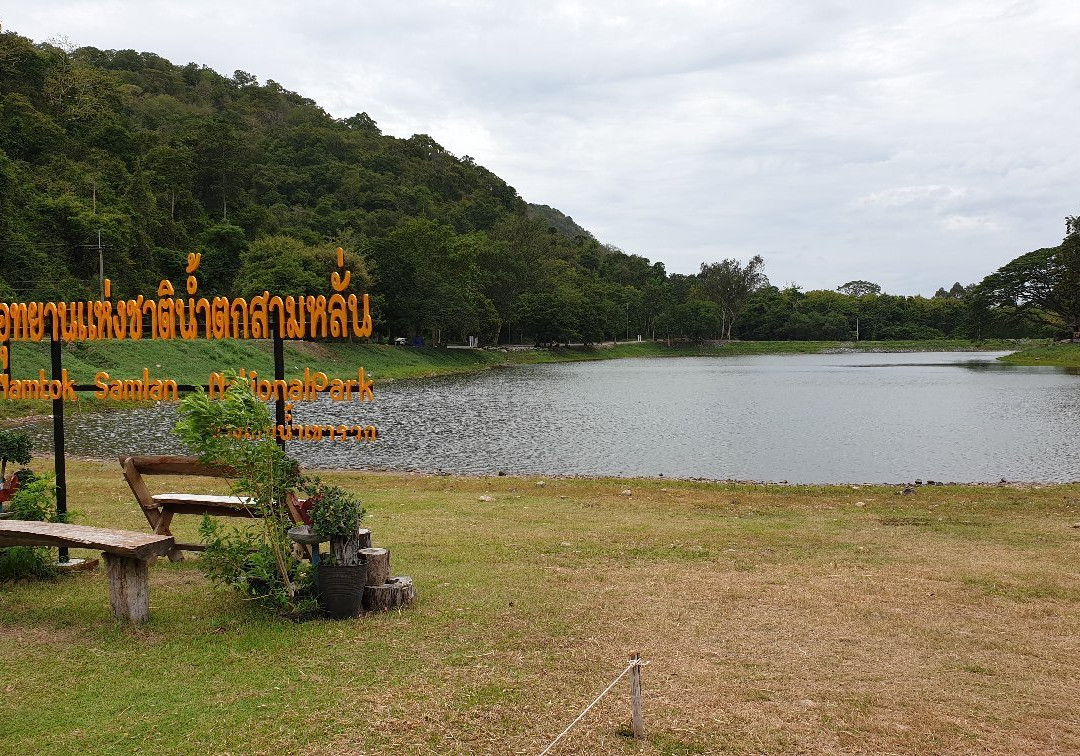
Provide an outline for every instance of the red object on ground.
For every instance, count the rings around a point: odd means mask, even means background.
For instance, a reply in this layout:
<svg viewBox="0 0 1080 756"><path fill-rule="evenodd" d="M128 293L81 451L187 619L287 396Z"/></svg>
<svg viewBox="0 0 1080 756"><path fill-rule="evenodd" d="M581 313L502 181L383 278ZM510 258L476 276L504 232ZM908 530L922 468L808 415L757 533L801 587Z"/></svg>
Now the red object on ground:
<svg viewBox="0 0 1080 756"><path fill-rule="evenodd" d="M305 524L309 526L312 525L311 513L318 501L319 497L315 496L308 499L299 501L297 509Z"/></svg>
<svg viewBox="0 0 1080 756"><path fill-rule="evenodd" d="M8 501L12 498L19 487L19 480L13 473L0 489L0 505L4 502Z"/></svg>

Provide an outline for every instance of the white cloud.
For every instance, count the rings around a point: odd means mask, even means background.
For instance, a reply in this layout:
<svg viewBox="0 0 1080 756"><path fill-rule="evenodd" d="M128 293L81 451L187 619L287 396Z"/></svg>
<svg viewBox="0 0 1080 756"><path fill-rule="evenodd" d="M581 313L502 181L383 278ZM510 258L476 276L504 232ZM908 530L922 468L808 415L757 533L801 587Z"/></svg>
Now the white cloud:
<svg viewBox="0 0 1080 756"><path fill-rule="evenodd" d="M670 271L691 272L704 260L762 253L771 277L828 289L854 277L879 281L888 291L929 294L942 285L976 280L1017 255L1060 239L1062 217L1080 212L1080 154L1073 147L1080 108L1079 6L1065 0L858 3L845 0L681 0L566 0L545 4L505 0L388 2L262 2L38 0L3 11L4 28L41 40L64 33L79 45L152 50L180 64L196 60L227 74L239 68L310 96L338 117L366 110L388 134L428 133L453 153L471 155L515 186L526 199L559 207L609 243L666 263Z"/></svg>
<svg viewBox="0 0 1080 756"><path fill-rule="evenodd" d="M999 224L995 219L989 216L948 215L944 220L943 224L946 230L953 232L991 232L999 230Z"/></svg>
<svg viewBox="0 0 1080 756"><path fill-rule="evenodd" d="M860 198L855 202L856 206L871 207L882 207L886 208L899 207L916 203L925 203L940 206L965 195L966 189L940 185L914 186L897 187L873 193Z"/></svg>

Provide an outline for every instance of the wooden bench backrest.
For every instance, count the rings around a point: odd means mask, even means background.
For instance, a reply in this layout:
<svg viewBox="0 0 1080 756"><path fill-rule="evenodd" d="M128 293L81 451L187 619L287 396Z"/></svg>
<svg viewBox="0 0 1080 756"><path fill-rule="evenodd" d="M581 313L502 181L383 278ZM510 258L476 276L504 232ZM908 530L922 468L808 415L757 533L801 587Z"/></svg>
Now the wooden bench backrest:
<svg viewBox="0 0 1080 756"><path fill-rule="evenodd" d="M141 507L147 510L156 510L157 506L149 489L141 477L144 475L186 475L228 478L235 477L235 471L231 468L223 466L205 465L199 462L196 457L174 456L124 456L119 458L125 478Z"/></svg>
<svg viewBox="0 0 1080 756"><path fill-rule="evenodd" d="M233 478L237 476L234 469L226 466L207 465L200 463L196 457L175 456L123 456L119 458L125 479L152 526L157 529L159 505L143 479L143 475L183 475ZM286 502L290 516L295 523L308 522L300 510L301 503L293 493L289 492ZM206 499L207 513L220 513L218 503L208 500L221 497L208 497L201 497ZM237 511L247 511L250 517L250 507L246 506Z"/></svg>
<svg viewBox="0 0 1080 756"><path fill-rule="evenodd" d="M228 478L235 477L235 470L227 466L207 465L200 462L197 458L188 456L160 455L162 456L130 456L120 457L120 463L124 465L126 460L131 460L134 467L142 475L187 475Z"/></svg>

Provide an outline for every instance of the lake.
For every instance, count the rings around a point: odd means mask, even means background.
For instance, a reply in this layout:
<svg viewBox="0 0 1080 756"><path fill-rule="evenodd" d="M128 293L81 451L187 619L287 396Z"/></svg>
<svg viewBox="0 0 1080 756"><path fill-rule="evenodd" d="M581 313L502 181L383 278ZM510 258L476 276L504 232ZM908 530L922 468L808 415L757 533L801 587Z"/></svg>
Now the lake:
<svg viewBox="0 0 1080 756"><path fill-rule="evenodd" d="M632 359L505 368L477 374L378 385L374 404L319 402L296 405L296 421L376 425L380 435L378 442L289 443L289 452L310 467L412 470L451 473L691 477L802 483L943 481L947 482L1068 481L1080 479L1080 448L1076 436L1076 419L1080 414L1080 377L1057 368L1008 366L994 361L1001 353L896 353L752 356L723 358ZM68 453L109 459L123 453L183 453L171 435L173 406L161 405L152 408L67 418ZM51 448L51 425L34 426L36 449Z"/></svg>

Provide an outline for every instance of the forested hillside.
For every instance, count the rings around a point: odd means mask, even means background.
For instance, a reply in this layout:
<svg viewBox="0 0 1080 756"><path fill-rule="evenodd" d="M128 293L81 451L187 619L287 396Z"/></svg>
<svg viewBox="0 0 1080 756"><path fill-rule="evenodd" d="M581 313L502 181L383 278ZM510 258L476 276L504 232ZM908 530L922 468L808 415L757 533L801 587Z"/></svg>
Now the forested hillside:
<svg viewBox="0 0 1080 756"><path fill-rule="evenodd" d="M181 280L187 252L202 251L199 294L325 293L336 246L344 247L354 290L372 293L376 335L456 341L475 334L485 343L526 340L594 342L615 337L714 337L728 331L736 338L855 338L902 338L976 335L961 297L909 297L772 289L764 277L740 296L737 311L727 305L731 287L702 275L668 275L663 264L603 244L561 212L543 205L529 205L500 177L422 134L403 139L382 134L375 120L365 113L338 120L305 97L239 70L227 77L194 63L178 66L152 53L57 48L4 31L0 46L0 301L98 298L99 253L117 296L154 293L159 279ZM725 261L708 270L737 276L742 268Z"/></svg>

